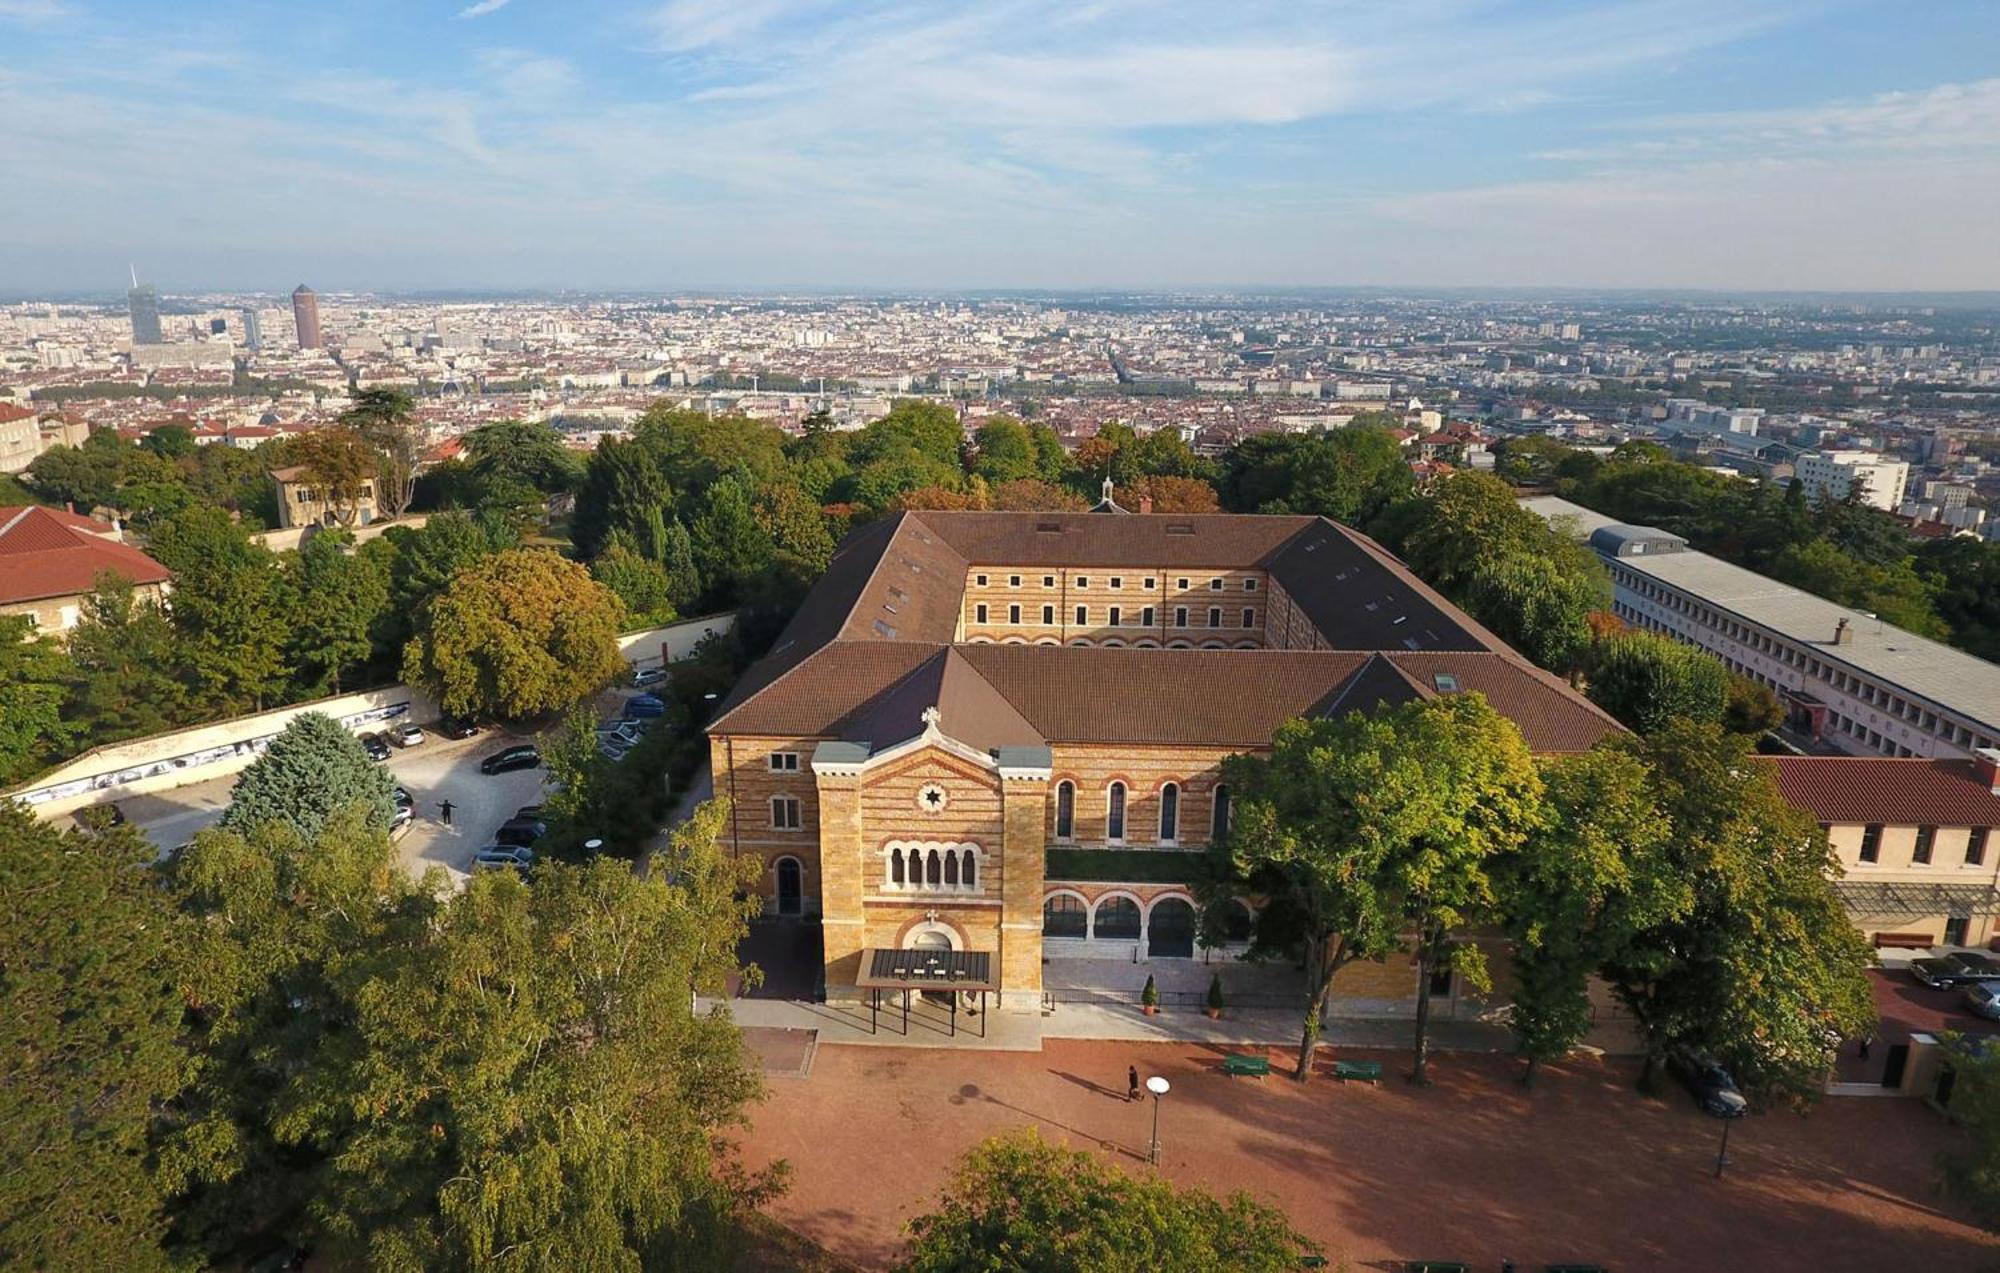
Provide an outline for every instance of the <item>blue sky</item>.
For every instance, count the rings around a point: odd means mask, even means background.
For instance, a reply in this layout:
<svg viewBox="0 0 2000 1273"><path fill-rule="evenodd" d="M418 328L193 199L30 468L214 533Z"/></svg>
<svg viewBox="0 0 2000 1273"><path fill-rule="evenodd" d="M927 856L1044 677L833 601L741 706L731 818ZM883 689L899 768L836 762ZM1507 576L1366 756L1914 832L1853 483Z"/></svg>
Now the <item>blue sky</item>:
<svg viewBox="0 0 2000 1273"><path fill-rule="evenodd" d="M271 4L0 0L1 291L117 287L129 260L163 287L344 288L1224 287L1270 285L1427 285L1882 289L2000 289L2000 7L1991 0L1670 0L1147 2L823 3L810 0L414 0Z"/></svg>

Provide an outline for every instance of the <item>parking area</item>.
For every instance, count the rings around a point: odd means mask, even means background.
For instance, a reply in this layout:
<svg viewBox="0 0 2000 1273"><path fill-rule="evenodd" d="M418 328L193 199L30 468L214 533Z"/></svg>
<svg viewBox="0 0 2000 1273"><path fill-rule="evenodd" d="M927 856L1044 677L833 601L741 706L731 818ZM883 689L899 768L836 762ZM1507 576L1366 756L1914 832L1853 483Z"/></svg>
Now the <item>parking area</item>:
<svg viewBox="0 0 2000 1273"><path fill-rule="evenodd" d="M397 842L403 862L414 875L438 864L462 878L475 851L492 842L492 833L522 805L541 802L545 772L539 768L486 776L478 770L481 759L529 737L490 727L469 739L448 740L435 730L433 722L424 721L426 740L409 748L394 748L385 766L414 799L414 821ZM218 821L227 807L238 776L231 774L165 792L125 797L116 802L129 820L164 851L187 843L198 831ZM453 807L451 826L443 823L443 803L449 801Z"/></svg>
<svg viewBox="0 0 2000 1273"><path fill-rule="evenodd" d="M1908 969L1909 957L1889 961L1868 973L1879 1020L1864 1057L1859 1041L1844 1043L1837 1061L1837 1079L1852 1083L1891 1083L1902 1077L1896 1049L1917 1032L1938 1036L1950 1031L1974 1037L2000 1037L2000 1023L1975 1015L1966 1005L1963 990L1930 988L1914 978ZM1929 952L1915 952L1921 958Z"/></svg>

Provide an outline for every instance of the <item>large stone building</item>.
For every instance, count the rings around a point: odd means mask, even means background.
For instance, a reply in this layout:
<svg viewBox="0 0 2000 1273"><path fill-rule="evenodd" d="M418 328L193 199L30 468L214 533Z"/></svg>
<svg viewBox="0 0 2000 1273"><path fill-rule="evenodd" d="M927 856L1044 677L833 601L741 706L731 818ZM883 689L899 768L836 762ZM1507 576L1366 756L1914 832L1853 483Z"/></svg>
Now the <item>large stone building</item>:
<svg viewBox="0 0 2000 1273"><path fill-rule="evenodd" d="M1123 515L1108 500L1097 513L903 512L850 533L776 645L724 702L709 729L715 790L732 800L731 847L763 859L767 909L822 919L828 995L840 998L868 985L879 954L926 948L972 953L1007 1007L1038 1003L1045 959L1178 959L1197 955L1191 867L1231 813L1219 766L1228 755L1265 749L1283 721L1468 690L1483 692L1541 754L1584 750L1618 726L1569 687L1512 652L1362 534L1306 516ZM1415 995L1415 969L1402 963L1353 967L1343 974L1342 994L1395 1002ZM1247 937L1254 899L1245 899L1229 947Z"/></svg>
<svg viewBox="0 0 2000 1273"><path fill-rule="evenodd" d="M85 602L101 577L115 575L130 581L141 599L157 601L165 597L172 577L163 565L126 543L118 527L60 510L34 506L0 507L0 614L28 616L33 633L61 635L78 625Z"/></svg>

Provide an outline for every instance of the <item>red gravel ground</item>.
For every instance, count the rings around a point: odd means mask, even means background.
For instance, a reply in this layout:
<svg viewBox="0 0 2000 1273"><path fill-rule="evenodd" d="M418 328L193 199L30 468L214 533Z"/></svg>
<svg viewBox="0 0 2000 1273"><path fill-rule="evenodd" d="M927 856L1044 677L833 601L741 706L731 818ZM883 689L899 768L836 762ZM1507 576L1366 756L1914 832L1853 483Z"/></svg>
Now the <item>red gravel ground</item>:
<svg viewBox="0 0 2000 1273"><path fill-rule="evenodd" d="M821 1046L807 1080L773 1084L742 1147L751 1165L787 1158L795 1170L793 1188L769 1209L775 1218L866 1269L895 1260L904 1221L929 1208L953 1160L982 1137L1030 1123L1051 1139L1098 1148L1127 1169L1144 1170L1152 1110L1124 1100L1126 1065L1173 1082L1162 1110L1163 1169L1172 1179L1224 1191L1243 1188L1276 1204L1352 1269L1390 1269L1397 1258L1459 1259L1493 1270L1505 1256L1526 1269L1557 1261L1598 1262L1619 1273L1643 1271L1973 1269L2000 1264L2000 1239L1969 1226L1934 1189L1932 1162L1956 1132L1916 1101L1888 1098L1824 1099L1810 1116L1758 1115L1734 1126L1725 1179L1712 1177L1719 1129L1677 1087L1657 1101L1633 1093L1634 1066L1581 1061L1545 1071L1532 1091L1523 1091L1507 1058L1459 1053L1436 1057L1434 1086L1416 1090L1402 1080L1408 1054L1376 1053L1387 1075L1380 1086L1222 1078L1216 1050L1200 1045L1049 1041L1041 1054Z"/></svg>

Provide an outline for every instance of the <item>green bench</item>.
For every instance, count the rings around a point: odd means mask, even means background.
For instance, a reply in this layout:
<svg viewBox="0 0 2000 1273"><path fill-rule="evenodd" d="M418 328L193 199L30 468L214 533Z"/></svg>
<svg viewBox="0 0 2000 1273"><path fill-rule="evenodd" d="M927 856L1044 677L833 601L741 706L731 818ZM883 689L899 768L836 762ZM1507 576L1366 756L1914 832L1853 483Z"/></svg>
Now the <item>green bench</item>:
<svg viewBox="0 0 2000 1273"><path fill-rule="evenodd" d="M1229 1077L1248 1076L1261 1078L1271 1073L1271 1065L1268 1057L1237 1054L1225 1055L1222 1065L1223 1072Z"/></svg>
<svg viewBox="0 0 2000 1273"><path fill-rule="evenodd" d="M1333 1065L1333 1075L1337 1080L1379 1083L1382 1075L1382 1063L1372 1061L1350 1061L1336 1060ZM1440 1268L1450 1267L1441 1264Z"/></svg>

